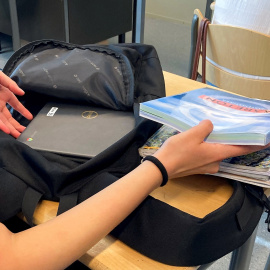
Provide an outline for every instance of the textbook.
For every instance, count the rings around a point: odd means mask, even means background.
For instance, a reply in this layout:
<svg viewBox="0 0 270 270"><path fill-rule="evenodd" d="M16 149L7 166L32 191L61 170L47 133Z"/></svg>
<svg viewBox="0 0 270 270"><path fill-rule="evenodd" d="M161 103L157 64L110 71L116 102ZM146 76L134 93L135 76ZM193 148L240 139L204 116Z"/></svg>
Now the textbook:
<svg viewBox="0 0 270 270"><path fill-rule="evenodd" d="M211 120L214 126L214 130L205 140L209 142L229 144L240 145L267 145L270 141L270 101L249 98L218 90L207 88L201 88L173 96L165 97L145 102L140 104L140 115L144 117L169 126L176 129L181 132L185 131L198 124L202 120L207 119Z"/></svg>
<svg viewBox="0 0 270 270"><path fill-rule="evenodd" d="M270 188L270 147L250 154L226 159L221 162L220 165L219 171L214 175L255 185ZM179 133L179 131L165 125L163 125L160 129L153 134L142 147L139 148L139 154L143 157L148 155L152 155L161 147L165 140L171 136L175 135Z"/></svg>

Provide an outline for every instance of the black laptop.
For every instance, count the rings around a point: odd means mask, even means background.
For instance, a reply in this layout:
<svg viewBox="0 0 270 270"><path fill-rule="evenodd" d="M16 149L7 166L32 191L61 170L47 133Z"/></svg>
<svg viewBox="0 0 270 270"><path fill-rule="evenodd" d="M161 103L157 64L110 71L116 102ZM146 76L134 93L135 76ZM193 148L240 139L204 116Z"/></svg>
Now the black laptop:
<svg viewBox="0 0 270 270"><path fill-rule="evenodd" d="M105 108L59 103L47 103L30 123L25 130L20 136L18 140L37 150L46 151L73 157L86 158L90 158L95 156L119 140L128 133L135 127L135 120L132 112L110 110Z"/></svg>

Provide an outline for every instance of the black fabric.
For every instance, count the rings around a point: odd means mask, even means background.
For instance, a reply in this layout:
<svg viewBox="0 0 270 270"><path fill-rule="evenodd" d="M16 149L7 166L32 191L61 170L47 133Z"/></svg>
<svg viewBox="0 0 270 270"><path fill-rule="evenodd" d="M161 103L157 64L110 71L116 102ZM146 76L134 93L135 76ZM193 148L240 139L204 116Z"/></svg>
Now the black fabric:
<svg viewBox="0 0 270 270"><path fill-rule="evenodd" d="M247 199L253 201L249 208L242 209L242 204L246 194L241 183L237 182L233 182L234 188L234 193L227 203L215 211L202 218L195 217L179 210L151 197L149 197L141 204L139 208L135 211L123 222L113 230L112 234L119 238L133 248L154 259L171 265L194 266L209 263L219 258L242 245L252 233L258 222L263 210L262 206L258 204L255 198L251 196ZM250 220L243 230L239 229L236 213L242 210L247 214L244 218ZM147 236L142 239L142 235Z"/></svg>
<svg viewBox="0 0 270 270"><path fill-rule="evenodd" d="M63 213L68 210L77 205L78 201L78 195L76 192L71 194L61 196L59 199L59 205L57 213L57 215L59 215Z"/></svg>
<svg viewBox="0 0 270 270"><path fill-rule="evenodd" d="M9 219L2 223L11 231L11 232L16 233L26 230L30 228L31 228L28 224L21 220L19 217L15 216Z"/></svg>
<svg viewBox="0 0 270 270"><path fill-rule="evenodd" d="M123 176L139 165L141 160L137 149L161 126L154 122L140 118L138 114L139 103L164 96L165 90L163 75L157 54L153 46L138 44L126 44L105 46L87 45L82 46L51 40L44 40L31 43L15 52L4 68L4 72L14 80L27 94L20 99L30 111L35 115L47 101L60 99L68 102L93 104L117 110L133 110L137 127L119 141L92 159L86 160L79 160L45 152L37 152L0 131L0 206L0 221L6 220L23 210L30 222L34 207L40 198L49 200L60 201L59 214L103 189ZM245 185L234 181L234 194L225 205L201 219L190 215L149 196L136 210L110 233L138 251L158 261L172 265L187 266L204 264L215 260L243 244L249 237L259 221L264 205L260 199L262 195L262 189L251 189L260 198L256 200L253 193L246 192ZM13 111L13 115L20 123L27 125L28 121ZM27 196L32 193L36 196Z"/></svg>
<svg viewBox="0 0 270 270"><path fill-rule="evenodd" d="M42 197L42 194L39 192L30 187L28 187L24 195L24 197L22 203L22 211L29 225L30 224L32 226L34 225L32 221L32 218L35 210L38 204Z"/></svg>

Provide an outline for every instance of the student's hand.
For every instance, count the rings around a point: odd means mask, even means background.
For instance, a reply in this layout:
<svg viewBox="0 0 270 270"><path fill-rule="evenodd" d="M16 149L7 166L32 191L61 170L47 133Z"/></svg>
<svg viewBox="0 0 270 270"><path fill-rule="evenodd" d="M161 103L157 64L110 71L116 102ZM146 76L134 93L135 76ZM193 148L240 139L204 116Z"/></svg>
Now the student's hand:
<svg viewBox="0 0 270 270"><path fill-rule="evenodd" d="M19 124L12 116L6 106L7 103L29 120L33 118L32 114L19 102L15 95L24 95L24 91L18 87L18 85L11 79L2 72L0 72L0 130L17 138L25 128L25 127Z"/></svg>
<svg viewBox="0 0 270 270"><path fill-rule="evenodd" d="M166 169L170 178L180 177L188 175L197 174L214 173L218 172L220 162L225 158L243 155L260 150L270 146L251 146L229 145L204 142L204 139L212 132L213 128L211 121L205 120L198 125L185 132L170 137L154 155L162 162Z"/></svg>

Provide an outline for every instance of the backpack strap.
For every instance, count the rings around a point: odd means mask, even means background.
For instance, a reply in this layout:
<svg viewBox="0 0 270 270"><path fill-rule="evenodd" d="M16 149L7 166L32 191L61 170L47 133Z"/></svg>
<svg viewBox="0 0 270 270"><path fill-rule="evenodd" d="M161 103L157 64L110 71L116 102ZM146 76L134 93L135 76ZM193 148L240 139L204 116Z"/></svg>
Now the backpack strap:
<svg viewBox="0 0 270 270"><path fill-rule="evenodd" d="M30 187L28 187L24 195L22 205L22 211L27 221L30 226L34 226L33 221L33 215L36 208L43 195L39 192Z"/></svg>
<svg viewBox="0 0 270 270"><path fill-rule="evenodd" d="M58 210L57 215L59 215L63 213L68 210L77 205L78 199L78 193L71 193L73 194L64 195L60 197Z"/></svg>

